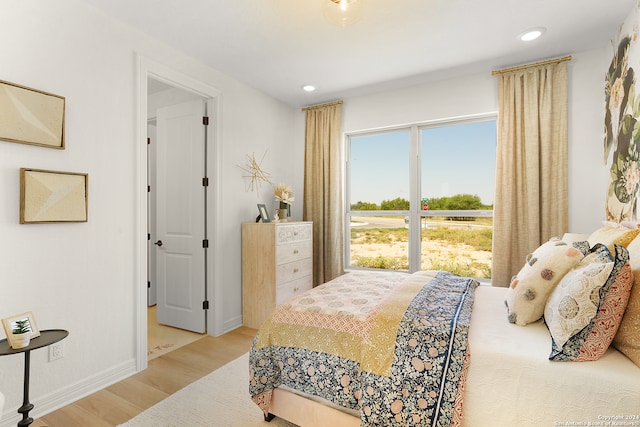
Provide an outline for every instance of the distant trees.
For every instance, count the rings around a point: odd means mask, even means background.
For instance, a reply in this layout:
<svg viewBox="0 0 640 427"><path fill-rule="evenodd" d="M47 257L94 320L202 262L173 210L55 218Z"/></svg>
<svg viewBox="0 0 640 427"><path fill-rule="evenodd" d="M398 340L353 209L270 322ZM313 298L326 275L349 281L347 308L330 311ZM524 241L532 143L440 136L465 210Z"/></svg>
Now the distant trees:
<svg viewBox="0 0 640 427"><path fill-rule="evenodd" d="M374 203L364 202L360 201L356 203L351 205L351 210L380 210L379 206Z"/></svg>
<svg viewBox="0 0 640 427"><path fill-rule="evenodd" d="M429 210L489 210L494 207L491 205L483 205L479 196L467 194L460 194L449 197L431 198L428 202ZM408 200L401 198L397 198L392 200L383 200L379 206L374 203L360 201L351 205L351 210L410 210L410 204Z"/></svg>
<svg viewBox="0 0 640 427"><path fill-rule="evenodd" d="M384 200L381 202L380 209L383 210L410 210L410 203L408 200L401 198L397 198L392 200Z"/></svg>
<svg viewBox="0 0 640 427"><path fill-rule="evenodd" d="M479 196L467 194L459 194L450 197L434 198L430 199L429 203L429 210L476 210L491 209L492 206L483 205Z"/></svg>

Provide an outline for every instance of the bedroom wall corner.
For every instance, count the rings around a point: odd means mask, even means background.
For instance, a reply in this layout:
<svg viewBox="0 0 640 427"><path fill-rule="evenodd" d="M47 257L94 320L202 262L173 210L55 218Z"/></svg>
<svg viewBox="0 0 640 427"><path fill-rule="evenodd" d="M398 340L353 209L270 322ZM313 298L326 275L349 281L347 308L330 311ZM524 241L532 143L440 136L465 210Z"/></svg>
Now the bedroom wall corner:
<svg viewBox="0 0 640 427"><path fill-rule="evenodd" d="M570 64L571 76L569 83L569 145L568 149L569 167L569 232L588 234L601 226L604 219L605 204L609 173L603 158L604 134L603 130L604 116L604 79L610 59L610 48L604 48L573 54Z"/></svg>

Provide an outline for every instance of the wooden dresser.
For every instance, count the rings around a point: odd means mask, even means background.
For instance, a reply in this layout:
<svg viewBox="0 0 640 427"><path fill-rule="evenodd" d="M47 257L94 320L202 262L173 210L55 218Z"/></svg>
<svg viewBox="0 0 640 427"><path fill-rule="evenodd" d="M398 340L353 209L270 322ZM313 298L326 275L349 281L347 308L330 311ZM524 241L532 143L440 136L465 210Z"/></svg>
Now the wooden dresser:
<svg viewBox="0 0 640 427"><path fill-rule="evenodd" d="M274 308L293 296L312 288L313 262L313 222L293 222L273 223L242 223L242 288L243 326L257 329L267 318Z"/></svg>

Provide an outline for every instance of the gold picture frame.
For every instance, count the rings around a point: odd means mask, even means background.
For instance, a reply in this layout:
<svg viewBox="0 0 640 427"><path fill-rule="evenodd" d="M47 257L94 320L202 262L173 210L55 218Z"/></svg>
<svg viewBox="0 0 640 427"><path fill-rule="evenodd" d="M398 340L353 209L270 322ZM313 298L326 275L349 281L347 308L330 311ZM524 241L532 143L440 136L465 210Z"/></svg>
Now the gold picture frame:
<svg viewBox="0 0 640 427"><path fill-rule="evenodd" d="M65 149L64 127L65 123L65 107L66 101L64 97L13 83L0 80L0 140L40 146L50 148Z"/></svg>
<svg viewBox="0 0 640 427"><path fill-rule="evenodd" d="M15 348L15 334L12 332L17 321L23 320L27 320L30 330L30 339L40 336L40 332L37 326L34 315L31 311L26 312L6 318L2 319L3 326L7 339L7 340L11 347Z"/></svg>
<svg viewBox="0 0 640 427"><path fill-rule="evenodd" d="M20 168L20 224L38 223L88 222L88 174L84 173L64 172L38 169Z"/></svg>

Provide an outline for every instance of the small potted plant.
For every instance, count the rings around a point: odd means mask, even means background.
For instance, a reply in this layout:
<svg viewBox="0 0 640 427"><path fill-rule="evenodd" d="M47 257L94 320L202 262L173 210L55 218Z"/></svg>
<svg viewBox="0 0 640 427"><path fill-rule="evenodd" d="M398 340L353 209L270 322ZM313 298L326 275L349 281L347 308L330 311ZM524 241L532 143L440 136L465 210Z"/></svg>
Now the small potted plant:
<svg viewBox="0 0 640 427"><path fill-rule="evenodd" d="M29 345L30 341L31 333L31 328L28 319L24 319L20 320L16 320L11 331L14 336L13 341L15 344L11 346L15 349L23 348Z"/></svg>

